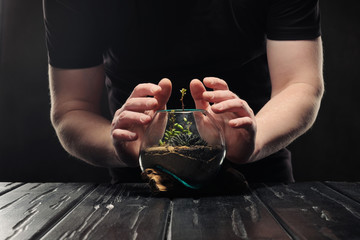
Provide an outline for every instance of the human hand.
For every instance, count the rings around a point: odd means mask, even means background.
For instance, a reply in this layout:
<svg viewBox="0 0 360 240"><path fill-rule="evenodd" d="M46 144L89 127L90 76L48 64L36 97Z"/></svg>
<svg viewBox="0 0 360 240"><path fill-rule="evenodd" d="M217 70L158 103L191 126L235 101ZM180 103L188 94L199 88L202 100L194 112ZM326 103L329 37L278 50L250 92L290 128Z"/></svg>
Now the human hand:
<svg viewBox="0 0 360 240"><path fill-rule="evenodd" d="M257 126L254 114L247 102L241 99L235 94L229 90L227 83L221 79L213 77L206 77L202 82L196 79L192 80L190 84L190 91L195 102L196 108L207 110L219 124L223 128L225 137L227 153L226 154L227 159L235 163L239 164L248 162L255 148L255 139ZM207 91L205 87L212 89L212 91Z"/></svg>
<svg viewBox="0 0 360 240"><path fill-rule="evenodd" d="M140 146L146 127L151 121L157 109L158 110L166 108L166 104L171 94L172 85L169 79L162 79L158 84L146 83L137 85L123 106L115 112L111 126L111 134L116 153L120 161L131 167L138 166L138 159Z"/></svg>

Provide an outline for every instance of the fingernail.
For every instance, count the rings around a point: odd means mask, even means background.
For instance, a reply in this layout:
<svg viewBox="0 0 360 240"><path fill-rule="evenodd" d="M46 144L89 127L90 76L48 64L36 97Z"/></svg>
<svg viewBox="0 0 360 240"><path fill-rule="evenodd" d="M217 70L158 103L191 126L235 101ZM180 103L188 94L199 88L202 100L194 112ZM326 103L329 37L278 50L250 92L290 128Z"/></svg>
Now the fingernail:
<svg viewBox="0 0 360 240"><path fill-rule="evenodd" d="M160 90L161 88L158 86L154 86L151 88L151 92L154 93Z"/></svg>
<svg viewBox="0 0 360 240"><path fill-rule="evenodd" d="M148 108L152 108L157 104L155 102L151 101L147 101L146 103L146 107Z"/></svg>
<svg viewBox="0 0 360 240"><path fill-rule="evenodd" d="M219 112L220 111L223 109L223 106L218 104L217 106L216 104L216 108Z"/></svg>
<svg viewBox="0 0 360 240"><path fill-rule="evenodd" d="M213 84L215 83L214 79L212 78L207 78L208 83L212 85Z"/></svg>
<svg viewBox="0 0 360 240"><path fill-rule="evenodd" d="M131 139L134 139L136 137L136 133L130 132L132 133L129 133L128 137Z"/></svg>
<svg viewBox="0 0 360 240"><path fill-rule="evenodd" d="M229 123L232 127L238 127L239 125L239 123L233 119L234 120L230 120Z"/></svg>
<svg viewBox="0 0 360 240"><path fill-rule="evenodd" d="M149 116L141 116L140 119L141 122L144 123L148 121L149 120Z"/></svg>

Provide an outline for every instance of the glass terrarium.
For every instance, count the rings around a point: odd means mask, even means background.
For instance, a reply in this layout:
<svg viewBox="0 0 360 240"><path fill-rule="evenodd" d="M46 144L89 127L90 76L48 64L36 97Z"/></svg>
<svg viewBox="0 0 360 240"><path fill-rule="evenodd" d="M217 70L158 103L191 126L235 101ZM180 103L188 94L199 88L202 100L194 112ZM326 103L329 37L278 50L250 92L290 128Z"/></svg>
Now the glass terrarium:
<svg viewBox="0 0 360 240"><path fill-rule="evenodd" d="M140 151L140 166L143 171L150 169L162 172L169 175L174 179L187 187L195 189L199 188L217 175L225 156L225 143L222 130L207 111L198 109L188 109L180 110L163 110L157 111L152 121L146 130Z"/></svg>

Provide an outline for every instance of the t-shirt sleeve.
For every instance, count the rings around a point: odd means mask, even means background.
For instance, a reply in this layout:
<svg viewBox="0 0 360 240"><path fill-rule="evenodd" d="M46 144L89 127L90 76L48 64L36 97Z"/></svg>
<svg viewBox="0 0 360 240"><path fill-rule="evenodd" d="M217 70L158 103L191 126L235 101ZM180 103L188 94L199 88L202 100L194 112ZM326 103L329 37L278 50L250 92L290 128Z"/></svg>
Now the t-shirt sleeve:
<svg viewBox="0 0 360 240"><path fill-rule="evenodd" d="M274 0L270 2L267 19L266 33L268 39L275 40L307 40L316 38L321 35L320 18L319 4L318 0Z"/></svg>
<svg viewBox="0 0 360 240"><path fill-rule="evenodd" d="M44 0L43 3L45 30L46 43L48 51L48 60L50 65L54 67L71 69L92 67L103 63L103 53L105 46L103 22L100 16L102 11L97 8L95 1L87 0Z"/></svg>

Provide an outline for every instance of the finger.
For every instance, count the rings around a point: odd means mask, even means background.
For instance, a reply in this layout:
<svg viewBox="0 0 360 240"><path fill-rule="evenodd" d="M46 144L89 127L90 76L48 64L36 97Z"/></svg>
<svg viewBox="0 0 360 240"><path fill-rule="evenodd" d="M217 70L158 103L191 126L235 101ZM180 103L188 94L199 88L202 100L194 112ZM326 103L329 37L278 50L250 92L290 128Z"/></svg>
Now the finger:
<svg viewBox="0 0 360 240"><path fill-rule="evenodd" d="M203 81L205 86L214 90L227 90L229 89L227 83L223 80L219 78L213 77L207 77L203 79Z"/></svg>
<svg viewBox="0 0 360 240"><path fill-rule="evenodd" d="M129 98L135 98L140 97L153 96L157 94L157 93L161 91L161 87L155 84L149 83L141 83L143 84L138 84L134 89Z"/></svg>
<svg viewBox="0 0 360 240"><path fill-rule="evenodd" d="M166 107L166 105L170 97L172 89L172 84L170 80L166 78L163 78L158 84L161 90L155 94L155 98L157 101L158 106L157 109L165 109Z"/></svg>
<svg viewBox="0 0 360 240"><path fill-rule="evenodd" d="M212 103L216 103L221 102L226 100L238 98L234 93L228 90L218 90L216 91L207 91L203 93L203 96L204 100L205 100Z"/></svg>
<svg viewBox="0 0 360 240"><path fill-rule="evenodd" d="M253 126L254 124L254 120L252 118L248 117L241 117L243 118L238 118L232 119L228 122L229 126L233 128L248 128Z"/></svg>
<svg viewBox="0 0 360 240"><path fill-rule="evenodd" d="M112 124L112 129L125 129L135 125L143 125L148 124L151 120L152 118L148 115L144 113L129 111L124 110L115 117L114 118Z"/></svg>
<svg viewBox="0 0 360 240"><path fill-rule="evenodd" d="M237 114L239 116L248 116L253 117L254 115L253 111L252 110L248 105L247 102L238 98L234 99L227 100L213 105L212 106L212 111L214 111L216 113L232 112Z"/></svg>
<svg viewBox="0 0 360 240"><path fill-rule="evenodd" d="M112 136L115 141L116 142L129 141L133 141L137 140L138 137L136 133L125 129L116 129L112 131Z"/></svg>
<svg viewBox="0 0 360 240"><path fill-rule="evenodd" d="M124 105L122 109L122 110L126 110L133 111L143 112L147 110L151 110L155 108L158 104L158 102L156 99L152 98L138 97L140 98L129 98Z"/></svg>
<svg viewBox="0 0 360 240"><path fill-rule="evenodd" d="M190 88L191 94L193 98L195 103L195 107L198 109L206 109L209 107L209 103L203 99L203 94L206 90L202 82L197 79L195 79L190 82Z"/></svg>

